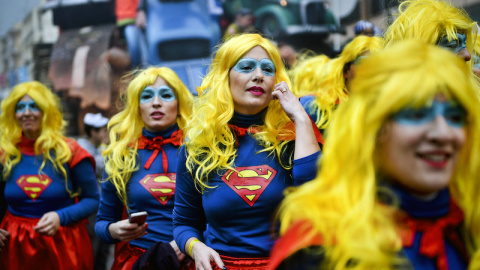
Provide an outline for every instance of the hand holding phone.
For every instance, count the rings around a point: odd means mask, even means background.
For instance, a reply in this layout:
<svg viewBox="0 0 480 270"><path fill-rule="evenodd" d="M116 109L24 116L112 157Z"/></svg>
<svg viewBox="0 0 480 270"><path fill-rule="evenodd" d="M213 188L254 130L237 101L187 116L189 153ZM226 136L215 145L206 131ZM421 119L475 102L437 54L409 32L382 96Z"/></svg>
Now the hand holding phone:
<svg viewBox="0 0 480 270"><path fill-rule="evenodd" d="M142 212L131 213L129 216L129 222L132 223L137 223L139 226L144 224L146 221L148 214L146 211L142 211Z"/></svg>

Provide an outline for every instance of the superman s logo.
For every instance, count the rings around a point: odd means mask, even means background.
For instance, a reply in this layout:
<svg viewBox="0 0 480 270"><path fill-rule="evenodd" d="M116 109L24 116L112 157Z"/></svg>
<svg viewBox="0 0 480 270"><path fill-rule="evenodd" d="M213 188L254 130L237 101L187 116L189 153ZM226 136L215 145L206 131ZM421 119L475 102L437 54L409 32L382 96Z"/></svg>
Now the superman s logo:
<svg viewBox="0 0 480 270"><path fill-rule="evenodd" d="M52 179L46 175L21 175L16 181L17 184L26 194L29 197L34 201L41 195L48 186L52 183Z"/></svg>
<svg viewBox="0 0 480 270"><path fill-rule="evenodd" d="M140 184L160 203L165 206L175 193L176 173L161 173L157 174L149 174L140 180Z"/></svg>
<svg viewBox="0 0 480 270"><path fill-rule="evenodd" d="M259 166L244 167L240 167L234 168L237 170L229 170L223 175L222 180L234 191L248 204L252 207L277 173L277 171L271 167L267 165L261 165Z"/></svg>

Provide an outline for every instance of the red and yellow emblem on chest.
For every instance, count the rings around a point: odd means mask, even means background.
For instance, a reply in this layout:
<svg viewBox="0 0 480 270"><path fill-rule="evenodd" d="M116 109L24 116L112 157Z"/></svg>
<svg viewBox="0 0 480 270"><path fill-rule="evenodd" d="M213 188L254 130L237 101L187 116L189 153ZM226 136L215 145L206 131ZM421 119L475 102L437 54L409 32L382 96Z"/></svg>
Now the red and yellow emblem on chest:
<svg viewBox="0 0 480 270"><path fill-rule="evenodd" d="M267 165L260 165L262 166L242 167L237 167L235 171L233 170L229 170L223 175L222 180L231 188L248 204L252 207L277 173L276 170Z"/></svg>
<svg viewBox="0 0 480 270"><path fill-rule="evenodd" d="M163 205L166 205L173 195L174 197L175 191L176 173L160 173L158 174L149 174L145 176L141 181L140 179L140 184L156 199Z"/></svg>
<svg viewBox="0 0 480 270"><path fill-rule="evenodd" d="M34 201L41 195L48 186L52 183L52 179L46 175L21 175L16 181L17 184L26 194L29 197Z"/></svg>

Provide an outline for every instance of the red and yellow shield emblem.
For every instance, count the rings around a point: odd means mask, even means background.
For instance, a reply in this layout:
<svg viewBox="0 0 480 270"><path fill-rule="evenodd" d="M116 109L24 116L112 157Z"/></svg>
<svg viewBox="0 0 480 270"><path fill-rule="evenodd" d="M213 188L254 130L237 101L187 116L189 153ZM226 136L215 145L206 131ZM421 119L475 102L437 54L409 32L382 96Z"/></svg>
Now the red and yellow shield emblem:
<svg viewBox="0 0 480 270"><path fill-rule="evenodd" d="M48 186L52 183L52 179L50 178L46 175L23 175L17 179L16 182L17 184L26 194L29 197L34 201L41 195Z"/></svg>
<svg viewBox="0 0 480 270"><path fill-rule="evenodd" d="M165 206L175 193L176 173L161 173L157 174L147 174L144 178L140 180L140 184L156 199L163 205Z"/></svg>
<svg viewBox="0 0 480 270"><path fill-rule="evenodd" d="M238 167L233 170L229 170L223 175L222 180L231 188L248 204L252 207L277 173L276 170L267 165L260 165L262 166L242 167Z"/></svg>

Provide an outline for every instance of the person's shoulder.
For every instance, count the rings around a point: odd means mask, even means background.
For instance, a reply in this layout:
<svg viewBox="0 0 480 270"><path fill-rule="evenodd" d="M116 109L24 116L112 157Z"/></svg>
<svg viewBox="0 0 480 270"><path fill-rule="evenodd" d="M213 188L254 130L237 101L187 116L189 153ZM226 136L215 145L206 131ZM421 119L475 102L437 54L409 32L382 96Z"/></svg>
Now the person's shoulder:
<svg viewBox="0 0 480 270"><path fill-rule="evenodd" d="M86 150L75 140L71 138L66 137L65 140L68 145L70 150L72 154L72 156L69 162L69 167L71 168L80 162L81 160L86 159L91 163L94 165L95 163L93 156Z"/></svg>
<svg viewBox="0 0 480 270"><path fill-rule="evenodd" d="M67 144L72 152L73 153L74 151L78 151L79 148L83 149L81 143L85 144L85 142L81 142L81 139L76 140L72 138L66 137L64 139ZM86 141L88 142L87 139Z"/></svg>

